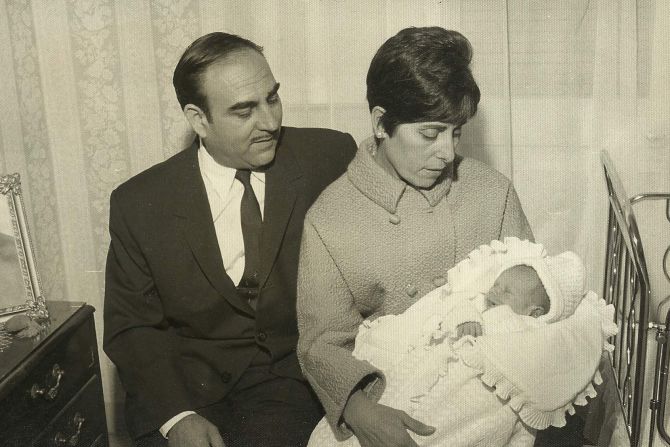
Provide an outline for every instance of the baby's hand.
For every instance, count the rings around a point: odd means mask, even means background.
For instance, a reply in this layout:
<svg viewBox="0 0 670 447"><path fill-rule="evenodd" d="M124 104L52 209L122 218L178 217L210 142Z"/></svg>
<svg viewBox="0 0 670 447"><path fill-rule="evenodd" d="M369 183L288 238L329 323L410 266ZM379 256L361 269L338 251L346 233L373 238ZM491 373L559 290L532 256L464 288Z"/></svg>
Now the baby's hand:
<svg viewBox="0 0 670 447"><path fill-rule="evenodd" d="M459 339L465 335L469 335L475 337L482 335L482 331L481 324L476 322L467 322L461 324L457 326L457 338Z"/></svg>

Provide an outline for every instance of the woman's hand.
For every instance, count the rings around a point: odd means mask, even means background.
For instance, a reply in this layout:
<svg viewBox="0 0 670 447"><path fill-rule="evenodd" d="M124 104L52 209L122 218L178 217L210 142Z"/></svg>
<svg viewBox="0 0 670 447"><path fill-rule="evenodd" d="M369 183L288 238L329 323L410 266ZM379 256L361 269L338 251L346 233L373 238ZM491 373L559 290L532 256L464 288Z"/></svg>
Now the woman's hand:
<svg viewBox="0 0 670 447"><path fill-rule="evenodd" d="M435 428L424 424L412 418L404 412L372 401L359 389L351 395L345 407L343 416L345 421L354 433L362 447L417 447L416 443L406 430L410 430L419 435L426 436L434 434Z"/></svg>

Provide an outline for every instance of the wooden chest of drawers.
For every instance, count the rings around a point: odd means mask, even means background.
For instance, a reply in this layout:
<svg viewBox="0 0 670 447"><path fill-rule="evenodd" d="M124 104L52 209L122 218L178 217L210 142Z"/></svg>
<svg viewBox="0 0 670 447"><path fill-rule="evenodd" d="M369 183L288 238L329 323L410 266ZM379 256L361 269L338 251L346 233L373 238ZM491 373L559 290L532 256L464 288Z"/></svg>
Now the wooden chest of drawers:
<svg viewBox="0 0 670 447"><path fill-rule="evenodd" d="M50 321L36 338L25 339L14 338L9 346L0 353L0 446L71 447L107 446L107 437L104 404L92 307L82 303L60 302L49 302Z"/></svg>

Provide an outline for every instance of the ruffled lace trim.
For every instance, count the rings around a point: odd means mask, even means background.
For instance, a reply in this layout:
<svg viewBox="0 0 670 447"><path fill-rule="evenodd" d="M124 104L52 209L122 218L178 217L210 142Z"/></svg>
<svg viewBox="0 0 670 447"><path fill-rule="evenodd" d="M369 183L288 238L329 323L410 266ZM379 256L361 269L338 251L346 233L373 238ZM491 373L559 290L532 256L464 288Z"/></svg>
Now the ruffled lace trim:
<svg viewBox="0 0 670 447"><path fill-rule="evenodd" d="M495 280L493 276L497 271L499 267L509 260L515 259L541 257L547 257L548 255L543 245L531 242L527 240L521 240L515 237L505 237L504 241L494 240L489 245L482 245L468 254L468 256L458 263L448 271L448 283L452 291L485 292L490 288Z"/></svg>
<svg viewBox="0 0 670 447"><path fill-rule="evenodd" d="M582 406L587 404L586 398L594 398L597 394L593 384L599 385L603 382L600 372L596 369L592 378L573 400L559 408L549 411L538 409L530 402L526 402L523 397L523 392L513 384L497 369L496 365L489 361L476 346L469 343L465 343L457 350L461 359L469 366L480 372L482 382L493 388L497 396L507 401L510 406L526 424L535 429L544 429L550 426L563 427L566 423L565 413L575 414L574 405ZM601 298L594 304L600 317L603 340L603 352L612 352L614 347L607 339L618 332L617 326L613 323L614 309L612 305L607 305Z"/></svg>

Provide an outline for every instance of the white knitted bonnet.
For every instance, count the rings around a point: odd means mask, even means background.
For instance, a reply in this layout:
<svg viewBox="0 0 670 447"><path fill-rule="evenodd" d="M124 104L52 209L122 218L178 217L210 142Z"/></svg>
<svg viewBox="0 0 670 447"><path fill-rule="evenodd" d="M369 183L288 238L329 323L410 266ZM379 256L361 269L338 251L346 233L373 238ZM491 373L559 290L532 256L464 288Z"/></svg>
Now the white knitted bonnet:
<svg viewBox="0 0 670 447"><path fill-rule="evenodd" d="M496 278L505 270L516 265L527 265L536 271L550 299L550 307L549 311L537 319L549 323L561 320L573 314L585 294L585 267L579 256L569 250L556 256L541 256L512 259L502 265L499 269Z"/></svg>

